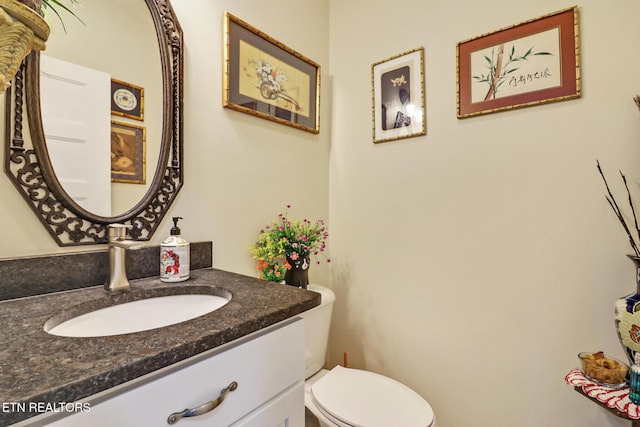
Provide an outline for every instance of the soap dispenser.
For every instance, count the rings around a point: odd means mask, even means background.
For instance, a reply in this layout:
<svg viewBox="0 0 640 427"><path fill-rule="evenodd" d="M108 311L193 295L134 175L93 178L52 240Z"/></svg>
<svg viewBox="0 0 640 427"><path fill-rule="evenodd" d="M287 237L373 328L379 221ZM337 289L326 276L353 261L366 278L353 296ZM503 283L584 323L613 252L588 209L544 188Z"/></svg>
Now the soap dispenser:
<svg viewBox="0 0 640 427"><path fill-rule="evenodd" d="M178 226L178 220L184 219L181 217L173 217L173 226L170 232L170 236L165 239L161 244L160 251L160 280L164 282L179 282L187 280L190 276L190 244L181 236L181 232Z"/></svg>

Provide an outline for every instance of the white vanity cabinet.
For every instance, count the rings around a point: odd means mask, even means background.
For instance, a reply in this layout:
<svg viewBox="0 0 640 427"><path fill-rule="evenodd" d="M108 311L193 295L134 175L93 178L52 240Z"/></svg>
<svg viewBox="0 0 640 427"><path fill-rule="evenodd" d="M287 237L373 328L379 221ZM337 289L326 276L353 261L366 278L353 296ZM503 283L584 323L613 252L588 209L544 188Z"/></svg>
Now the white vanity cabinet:
<svg viewBox="0 0 640 427"><path fill-rule="evenodd" d="M168 419L171 414L181 412L187 408L195 408L219 397L222 391L235 381L238 387L226 393L224 400L214 409L203 415L180 419L173 425L188 427L204 426L215 427L304 427L304 353L303 320L298 318L271 327L212 350L84 400L90 403L90 411L80 412L55 420L39 417L45 424L60 427L169 426Z"/></svg>

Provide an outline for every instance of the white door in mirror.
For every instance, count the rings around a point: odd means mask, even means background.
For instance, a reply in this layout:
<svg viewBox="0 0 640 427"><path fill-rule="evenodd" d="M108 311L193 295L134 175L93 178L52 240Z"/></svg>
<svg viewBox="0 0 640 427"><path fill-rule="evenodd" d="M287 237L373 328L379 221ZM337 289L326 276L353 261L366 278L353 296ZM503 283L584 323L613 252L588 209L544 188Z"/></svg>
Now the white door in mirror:
<svg viewBox="0 0 640 427"><path fill-rule="evenodd" d="M111 162L110 145L104 142L110 140L110 89L111 79L109 74L47 56L41 54L41 105L43 126L47 148L56 176L65 190L78 205L93 213L104 216L111 216Z"/></svg>

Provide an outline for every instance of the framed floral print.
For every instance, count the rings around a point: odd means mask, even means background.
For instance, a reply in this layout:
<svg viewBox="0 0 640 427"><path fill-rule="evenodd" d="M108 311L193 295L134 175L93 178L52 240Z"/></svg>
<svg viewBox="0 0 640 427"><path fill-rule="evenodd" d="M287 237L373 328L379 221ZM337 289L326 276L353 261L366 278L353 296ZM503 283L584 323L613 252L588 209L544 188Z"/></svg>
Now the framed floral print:
<svg viewBox="0 0 640 427"><path fill-rule="evenodd" d="M319 133L320 65L229 13L225 13L224 38L224 68L223 107L238 111L313 133Z"/></svg>

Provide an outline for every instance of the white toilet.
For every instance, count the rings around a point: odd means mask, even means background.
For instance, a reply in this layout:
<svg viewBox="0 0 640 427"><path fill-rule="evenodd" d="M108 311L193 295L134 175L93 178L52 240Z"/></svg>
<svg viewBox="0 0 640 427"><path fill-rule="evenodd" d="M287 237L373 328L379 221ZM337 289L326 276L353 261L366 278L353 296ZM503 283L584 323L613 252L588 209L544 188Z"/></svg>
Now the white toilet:
<svg viewBox="0 0 640 427"><path fill-rule="evenodd" d="M321 305L301 314L305 321L305 405L318 419L322 427L435 427L435 417L431 406L418 394L406 386L390 378L367 371L337 366L331 370L322 369L325 361L332 309L336 296L330 289L317 285L309 285L308 289L322 294Z"/></svg>

